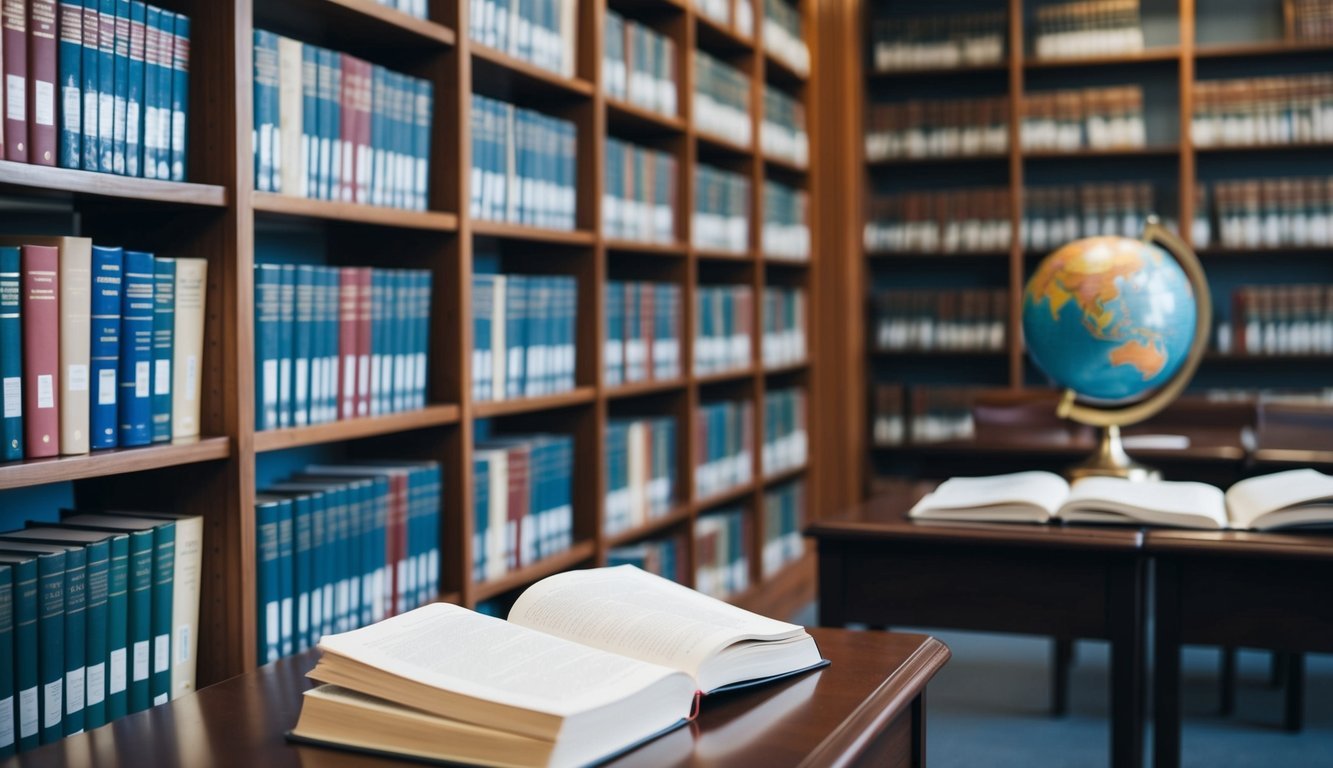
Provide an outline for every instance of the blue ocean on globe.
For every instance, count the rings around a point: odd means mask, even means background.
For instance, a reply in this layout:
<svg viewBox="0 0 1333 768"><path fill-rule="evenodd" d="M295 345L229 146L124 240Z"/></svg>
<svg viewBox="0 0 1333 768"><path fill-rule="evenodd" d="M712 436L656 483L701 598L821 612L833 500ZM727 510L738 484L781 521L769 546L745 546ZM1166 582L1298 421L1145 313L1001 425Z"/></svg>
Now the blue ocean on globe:
<svg viewBox="0 0 1333 768"><path fill-rule="evenodd" d="M1157 245L1129 238L1095 237L1069 243L1044 259L1028 282L1023 295L1022 316L1026 347L1037 366L1060 386L1073 390L1084 399L1119 402L1141 399L1168 382L1186 361L1194 336L1197 308L1194 293L1185 272L1171 255Z"/></svg>

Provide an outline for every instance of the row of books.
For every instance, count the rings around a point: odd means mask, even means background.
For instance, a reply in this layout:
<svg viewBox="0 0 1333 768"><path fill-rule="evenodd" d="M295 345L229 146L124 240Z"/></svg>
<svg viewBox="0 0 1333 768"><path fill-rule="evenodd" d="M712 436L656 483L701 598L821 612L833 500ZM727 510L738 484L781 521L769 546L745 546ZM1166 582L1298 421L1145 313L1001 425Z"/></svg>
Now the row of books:
<svg viewBox="0 0 1333 768"><path fill-rule="evenodd" d="M763 47L777 59L785 63L792 69L800 73L808 73L810 65L810 55L809 48L804 39L802 17L796 3L783 0L764 0Z"/></svg>
<svg viewBox="0 0 1333 768"><path fill-rule="evenodd" d="M1021 145L1024 151L1075 151L1086 148L1097 149L1140 148L1146 146L1147 140L1142 86L1128 85L1024 94Z"/></svg>
<svg viewBox="0 0 1333 768"><path fill-rule="evenodd" d="M1005 349L1009 304L1008 291L1003 289L960 289L956 290L921 291L894 290L875 293L873 298L877 348L886 351L997 351Z"/></svg>
<svg viewBox="0 0 1333 768"><path fill-rule="evenodd" d="M428 204L430 152L433 121L433 86L428 80L407 76L347 54L305 43L264 30L254 30L254 124L253 137L256 190L306 198L377 205L412 210L425 210Z"/></svg>
<svg viewBox="0 0 1333 768"><path fill-rule="evenodd" d="M766 476L805 465L808 453L807 404L805 389L793 388L769 390L765 395L764 412L764 441L761 451L761 465Z"/></svg>
<svg viewBox="0 0 1333 768"><path fill-rule="evenodd" d="M576 0L469 0L469 39L503 52L539 67L569 77L574 75L575 66L577 7Z"/></svg>
<svg viewBox="0 0 1333 768"><path fill-rule="evenodd" d="M750 482L753 478L753 404L747 400L701 403L695 414L695 454L698 462L694 469L696 498L706 498Z"/></svg>
<svg viewBox="0 0 1333 768"><path fill-rule="evenodd" d="M473 275L472 282L473 356L472 375L473 396L478 402L545 395L572 390L575 384L577 283L573 276Z"/></svg>
<svg viewBox="0 0 1333 768"><path fill-rule="evenodd" d="M720 170L704 164L697 164L695 175L695 201L692 225L692 243L699 248L742 253L749 249L751 189L749 177L732 172Z"/></svg>
<svg viewBox="0 0 1333 768"><path fill-rule="evenodd" d="M879 383L874 386L873 434L875 443L882 446L895 446L911 444L924 444L969 439L974 436L975 428L972 406L981 388L965 386L918 386L906 388L899 384Z"/></svg>
<svg viewBox="0 0 1333 768"><path fill-rule="evenodd" d="M575 225L576 201L576 131L574 123L473 93L471 104L471 128L472 166L470 190L470 214L473 218L501 221L555 229L573 229Z"/></svg>
<svg viewBox="0 0 1333 768"><path fill-rule="evenodd" d="M1234 289L1231 300L1229 321L1220 323L1216 335L1216 349L1223 354L1262 356L1307 355L1333 355L1333 285L1302 284L1298 285L1247 285Z"/></svg>
<svg viewBox="0 0 1333 768"><path fill-rule="evenodd" d="M765 578L776 575L789 563L793 562L804 555L805 545L803 534L805 514L805 483L799 480L765 490L763 503L764 517L764 539L762 555L762 567Z"/></svg>
<svg viewBox="0 0 1333 768"><path fill-rule="evenodd" d="M1289 26L1291 39L1302 42L1333 41L1333 3L1328 0L1286 0L1284 7L1289 7L1291 16Z"/></svg>
<svg viewBox="0 0 1333 768"><path fill-rule="evenodd" d="M604 532L609 535L636 528L671 511L676 499L677 431L675 418L667 417L651 418L615 418L608 420L605 437L606 477Z"/></svg>
<svg viewBox="0 0 1333 768"><path fill-rule="evenodd" d="M804 362L807 358L806 329L809 322L805 289L779 286L765 286L763 296L762 316L763 322L762 349L763 364L768 367L777 367Z"/></svg>
<svg viewBox="0 0 1333 768"><path fill-rule="evenodd" d="M604 234L611 238L660 243L677 242L676 225L678 167L675 157L668 152L643 147L608 137L605 144L604 187L602 206Z"/></svg>
<svg viewBox="0 0 1333 768"><path fill-rule="evenodd" d="M5 461L87 453L91 450L140 446L199 436L207 262L200 258L156 258L150 253L93 245L89 238L67 237L5 236L0 237L0 374L3 378L3 440L0 456Z"/></svg>
<svg viewBox="0 0 1333 768"><path fill-rule="evenodd" d="M1081 0L1076 2L1039 6L1035 13L1032 46L1035 56L1040 59L1122 54L1143 51L1144 41L1139 0Z"/></svg>
<svg viewBox="0 0 1333 768"><path fill-rule="evenodd" d="M695 590L712 597L724 598L744 592L750 585L749 548L751 519L741 507L728 507L700 516L695 523L696 559Z"/></svg>
<svg viewBox="0 0 1333 768"><path fill-rule="evenodd" d="M1035 187L1025 192L1024 217L1019 230L1023 250L1046 251L1078 238L1102 235L1140 236L1149 216L1159 212L1153 186L1146 182L1111 182L1069 186Z"/></svg>
<svg viewBox="0 0 1333 768"><path fill-rule="evenodd" d="M766 257L797 261L809 260L811 248L811 237L808 219L809 209L808 196L806 192L775 181L764 180L764 213L761 232L762 251Z"/></svg>
<svg viewBox="0 0 1333 768"><path fill-rule="evenodd" d="M679 583L686 583L688 578L688 562L687 543L682 533L674 536L654 539L633 544L610 548L607 553L607 566L633 565L643 570Z"/></svg>
<svg viewBox="0 0 1333 768"><path fill-rule="evenodd" d="M472 570L475 582L489 581L569 549L573 543L572 479L574 466L574 443L570 435L539 434L522 436L506 436L478 443L473 453L474 513Z"/></svg>
<svg viewBox="0 0 1333 768"><path fill-rule="evenodd" d="M1008 250L1011 242L1011 203L1008 188L977 188L930 192L916 192L870 197L863 240L867 250L884 252L949 253Z"/></svg>
<svg viewBox="0 0 1333 768"><path fill-rule="evenodd" d="M717 24L732 30L742 37L751 37L754 32L754 19L755 9L753 5L753 0L699 0L694 6L696 11Z"/></svg>
<svg viewBox="0 0 1333 768"><path fill-rule="evenodd" d="M0 121L0 142L5 160L180 182L186 179L190 20L186 16L133 0L8 0L2 10L3 117Z"/></svg>
<svg viewBox="0 0 1333 768"><path fill-rule="evenodd" d="M608 97L622 101L665 115L674 116L678 111L678 81L675 43L671 38L633 20L628 20L613 10L607 10L605 21L605 46L603 52L603 77L604 89Z"/></svg>
<svg viewBox="0 0 1333 768"><path fill-rule="evenodd" d="M603 298L605 318L604 381L609 386L655 380L672 380L681 376L681 294L679 285L664 282L606 281Z"/></svg>
<svg viewBox="0 0 1333 768"><path fill-rule="evenodd" d="M802 167L807 165L809 157L809 142L804 105L798 100L776 87L765 83L763 91L763 112L760 130L761 149L765 155Z"/></svg>
<svg viewBox="0 0 1333 768"><path fill-rule="evenodd" d="M1191 134L1194 144L1199 147L1276 145L1333 141L1333 125L1327 117L1333 106L1333 74L1315 74L1243 79L1202 81L1195 84Z"/></svg>
<svg viewBox="0 0 1333 768"><path fill-rule="evenodd" d="M442 478L440 465L432 461L378 461L355 464L311 465L286 480L269 485L256 496L256 586L258 656L263 664L309 649L325 635L355 629L434 601L439 596Z"/></svg>
<svg viewBox="0 0 1333 768"><path fill-rule="evenodd" d="M256 430L304 426L424 408L426 396L432 280L430 271L261 263L255 265L255 354Z"/></svg>
<svg viewBox="0 0 1333 768"><path fill-rule="evenodd" d="M722 137L734 143L749 147L752 141L750 99L751 80L748 75L703 51L695 51L694 56L694 120L699 131L705 133Z"/></svg>
<svg viewBox="0 0 1333 768"><path fill-rule="evenodd" d="M942 69L999 64L1006 54L1007 26L1006 14L1002 12L982 13L962 13L928 16L907 16L875 19L872 24L873 66L878 72L907 71L921 69Z"/></svg>
<svg viewBox="0 0 1333 768"><path fill-rule="evenodd" d="M1333 247L1333 177L1304 177L1219 181L1212 185L1212 207L1202 206L1203 216L1215 215L1218 244L1226 248ZM1195 248L1206 247L1208 242L1199 243L1196 234Z"/></svg>
<svg viewBox="0 0 1333 768"><path fill-rule="evenodd" d="M868 111L865 143L866 159L872 161L897 158L948 157L1003 154L1009 147L1009 112L1007 99L1002 96L989 98L910 100L904 102L871 104Z"/></svg>
<svg viewBox="0 0 1333 768"><path fill-rule="evenodd" d="M24 529L0 533L0 725L0 758L30 750L194 692L204 526L200 516L144 512L99 513L94 511L62 510L58 523L30 522Z"/></svg>
<svg viewBox="0 0 1333 768"><path fill-rule="evenodd" d="M696 288L696 326L693 365L695 374L704 375L746 368L752 365L753 291L749 285L701 285Z"/></svg>
<svg viewBox="0 0 1333 768"><path fill-rule="evenodd" d="M428 6L429 0L374 0L380 5L386 6L420 19L424 19L428 18Z"/></svg>

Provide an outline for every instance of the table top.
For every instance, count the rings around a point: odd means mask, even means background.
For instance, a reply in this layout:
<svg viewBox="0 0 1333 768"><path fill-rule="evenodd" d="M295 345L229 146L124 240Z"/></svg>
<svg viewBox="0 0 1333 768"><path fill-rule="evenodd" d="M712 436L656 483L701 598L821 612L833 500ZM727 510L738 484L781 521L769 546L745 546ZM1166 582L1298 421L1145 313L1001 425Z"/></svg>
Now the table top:
<svg viewBox="0 0 1333 768"><path fill-rule="evenodd" d="M1145 548L1149 554L1158 555L1168 554L1247 557L1260 557L1276 559L1312 559L1333 560L1333 531L1204 531L1173 529L1153 529L1146 532Z"/></svg>
<svg viewBox="0 0 1333 768"><path fill-rule="evenodd" d="M736 764L771 765L828 765L857 754L874 740L865 738L880 731L908 708L951 655L942 642L923 635L814 628L810 630L830 666L774 684L707 698L696 722L647 744L615 761L614 766L696 766ZM288 744L283 736L298 720L302 692L312 685L303 675L315 664L317 651L310 651L201 690L197 694L117 720L109 725L18 756L15 766L188 766L198 768L242 766L272 768L340 768L412 764L324 748Z"/></svg>

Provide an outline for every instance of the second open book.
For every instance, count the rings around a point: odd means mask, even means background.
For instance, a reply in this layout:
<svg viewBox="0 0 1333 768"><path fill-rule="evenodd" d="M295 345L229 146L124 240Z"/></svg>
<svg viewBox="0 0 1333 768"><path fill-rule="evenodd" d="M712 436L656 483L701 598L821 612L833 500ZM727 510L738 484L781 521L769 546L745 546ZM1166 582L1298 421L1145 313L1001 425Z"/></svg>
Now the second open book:
<svg viewBox="0 0 1333 768"><path fill-rule="evenodd" d="M1136 523L1200 529L1271 529L1302 526L1333 525L1333 478L1311 469L1298 469L1241 480L1227 491L1199 482L1158 481L1138 482L1116 478L1094 477L1081 479L1071 484L1053 473L1036 471L994 476L949 479L915 505L909 515L918 519L1001 522L1047 522Z"/></svg>

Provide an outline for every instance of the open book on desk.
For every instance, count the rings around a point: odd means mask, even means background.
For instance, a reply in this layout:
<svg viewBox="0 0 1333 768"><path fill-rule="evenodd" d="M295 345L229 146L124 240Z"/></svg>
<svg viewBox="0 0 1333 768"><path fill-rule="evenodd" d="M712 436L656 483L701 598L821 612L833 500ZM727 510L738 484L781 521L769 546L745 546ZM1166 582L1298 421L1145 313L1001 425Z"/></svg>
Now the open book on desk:
<svg viewBox="0 0 1333 768"><path fill-rule="evenodd" d="M294 739L366 751L444 761L513 766L575 766L604 761L687 721L699 695L772 680L827 664L804 628L753 614L630 566L561 573L534 584L516 601L507 622L445 603L432 604L365 628L321 639L322 656L308 676L325 684L306 692Z"/></svg>
<svg viewBox="0 0 1333 768"><path fill-rule="evenodd" d="M1308 469L1298 469L1238 481L1225 493L1213 486L1196 482L1160 481L1139 482L1107 477L1086 477L1071 484L1050 472L1024 472L986 477L950 479L922 499L908 513L913 519L991 522L1020 522L1043 523L1059 520L1082 523L1142 524L1201 529L1243 529L1266 530L1305 526L1333 526L1333 477Z"/></svg>

